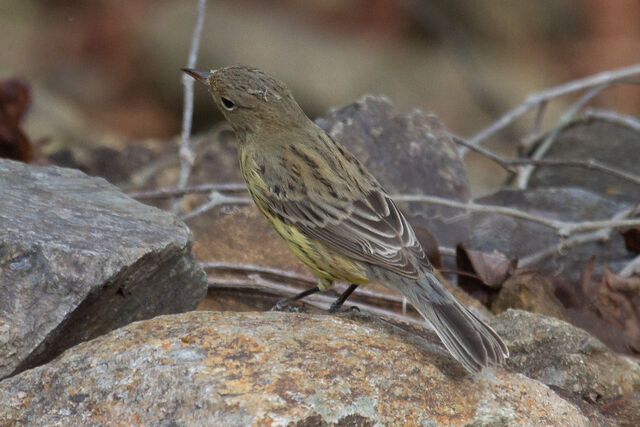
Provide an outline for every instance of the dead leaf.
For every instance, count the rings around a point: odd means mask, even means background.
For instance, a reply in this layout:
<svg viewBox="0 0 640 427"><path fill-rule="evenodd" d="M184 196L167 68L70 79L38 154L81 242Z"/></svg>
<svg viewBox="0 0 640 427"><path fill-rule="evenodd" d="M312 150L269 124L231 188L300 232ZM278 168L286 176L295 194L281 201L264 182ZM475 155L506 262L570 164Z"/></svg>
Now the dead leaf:
<svg viewBox="0 0 640 427"><path fill-rule="evenodd" d="M621 233L623 235L626 249L629 251L637 254L640 253L640 227L635 227L625 231Z"/></svg>
<svg viewBox="0 0 640 427"><path fill-rule="evenodd" d="M598 312L602 318L610 323L619 327L626 337L629 350L639 354L640 350L640 277L635 276L629 277L620 276L606 267L604 275L602 280L603 284L600 288L597 299L594 304Z"/></svg>
<svg viewBox="0 0 640 427"><path fill-rule="evenodd" d="M559 280L557 282L556 294L565 307L581 310L589 307L594 302L597 297L599 289L602 281L593 279L593 275L596 265L596 258L592 257L584 267L581 272L580 278L579 282L575 283L573 281Z"/></svg>
<svg viewBox="0 0 640 427"><path fill-rule="evenodd" d="M503 254L495 250L489 253L467 249L464 245L459 244L456 249L456 259L458 270L458 284L470 294L484 303L489 304L496 291L504 282L517 269L517 258L510 260Z"/></svg>
<svg viewBox="0 0 640 427"><path fill-rule="evenodd" d="M31 144L22 130L20 123L24 117L30 102L31 96L29 87L25 81L15 78L0 82L0 157L26 162L30 161L32 154Z"/></svg>

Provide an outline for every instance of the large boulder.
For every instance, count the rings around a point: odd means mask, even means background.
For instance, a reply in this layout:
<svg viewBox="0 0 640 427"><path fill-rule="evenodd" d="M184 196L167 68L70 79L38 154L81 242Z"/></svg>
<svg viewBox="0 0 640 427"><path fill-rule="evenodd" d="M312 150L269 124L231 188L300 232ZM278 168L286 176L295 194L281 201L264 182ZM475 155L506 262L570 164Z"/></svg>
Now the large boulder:
<svg viewBox="0 0 640 427"><path fill-rule="evenodd" d="M128 197L103 179L90 177L76 170L53 167L37 167L0 159L0 379L50 360L71 346L136 320L193 309L206 293L205 275L191 257L192 236L187 227L173 215L142 204Z"/></svg>
<svg viewBox="0 0 640 427"><path fill-rule="evenodd" d="M508 310L498 316L493 323L496 330L509 345L511 356L508 360L508 366L512 369L545 384L582 408L583 412L600 421L605 417L614 425L636 425L640 419L640 365L637 360L617 354L605 346L602 342L585 331L555 318L519 310Z"/></svg>
<svg viewBox="0 0 640 427"><path fill-rule="evenodd" d="M392 323L360 314L334 316L285 313L192 312L137 322L70 349L55 361L0 382L0 424L48 425L62 423L69 425L93 425L118 423L124 425L271 425L311 426L332 425L569 425L574 426L589 425L590 421L580 410L541 382L501 369L470 375L446 353L435 334L423 328Z"/></svg>

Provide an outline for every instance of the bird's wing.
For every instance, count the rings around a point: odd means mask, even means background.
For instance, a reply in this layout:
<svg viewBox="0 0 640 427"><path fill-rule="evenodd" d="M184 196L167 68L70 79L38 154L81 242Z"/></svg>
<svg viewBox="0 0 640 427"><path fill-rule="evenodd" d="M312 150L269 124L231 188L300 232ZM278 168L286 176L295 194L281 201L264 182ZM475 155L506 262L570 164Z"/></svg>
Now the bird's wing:
<svg viewBox="0 0 640 427"><path fill-rule="evenodd" d="M265 200L284 222L294 225L304 234L353 259L377 265L407 277L418 278L421 268L432 269L425 253L413 230L391 198L381 190L375 189L363 194L362 200L346 201L337 199L309 198L294 200L281 198L271 194L264 194Z"/></svg>

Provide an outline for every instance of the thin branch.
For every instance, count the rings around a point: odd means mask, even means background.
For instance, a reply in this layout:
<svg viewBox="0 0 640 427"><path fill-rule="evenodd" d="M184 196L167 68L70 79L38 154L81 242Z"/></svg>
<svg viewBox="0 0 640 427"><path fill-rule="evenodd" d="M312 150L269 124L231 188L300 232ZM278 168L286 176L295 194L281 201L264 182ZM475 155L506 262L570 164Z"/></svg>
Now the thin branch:
<svg viewBox="0 0 640 427"><path fill-rule="evenodd" d="M561 116L558 126L552 131L548 135L541 144L537 147L535 151L530 157L534 160L541 160L549 150L562 130L566 128L572 121L579 110L594 97L607 87L607 85L600 85L590 89ZM516 178L516 187L520 189L527 188L530 177L535 169L535 165L529 164L520 169Z"/></svg>
<svg viewBox="0 0 640 427"><path fill-rule="evenodd" d="M457 252L455 248L454 248L439 246L438 249L441 255L446 256L456 257L457 256Z"/></svg>
<svg viewBox="0 0 640 427"><path fill-rule="evenodd" d="M228 271L242 273L247 275L254 274L266 275L279 281L291 280L311 286L317 285L317 278L282 269L259 265L251 264L242 264L212 261L199 263L203 268L209 270ZM398 295L377 292L368 288L359 287L354 294L398 303L402 302L402 297ZM339 292L346 290L346 284L336 284L335 287Z"/></svg>
<svg viewBox="0 0 640 427"><path fill-rule="evenodd" d="M230 289L230 290L242 288L257 290L280 296L285 297L297 294L300 290L296 287L287 285L266 279L257 274L251 274L244 280L220 278L208 278L209 290L220 289ZM391 310L360 302L357 303L358 308L364 312L368 312L377 316L382 316L414 324L424 325L424 320L403 315ZM305 298L304 302L312 306L325 310L327 310L334 301L335 297L324 294L314 294Z"/></svg>
<svg viewBox="0 0 640 427"><path fill-rule="evenodd" d="M612 228L602 228L591 232L578 234L570 237L532 254L520 259L519 266L524 267L536 264L545 259L563 252L570 248L595 241L604 242L610 239ZM622 210L612 217L613 220L621 220L635 215L638 204L630 209Z"/></svg>
<svg viewBox="0 0 640 427"><path fill-rule="evenodd" d="M635 274L640 274L640 255L638 256L637 256L631 261L620 271L620 275L625 277L629 277Z"/></svg>
<svg viewBox="0 0 640 427"><path fill-rule="evenodd" d="M213 261L207 261L205 262L200 262L200 266L205 269L209 269L226 271L239 272L247 274L255 273L258 274L266 274L280 279L293 280L306 283L312 286L318 281L311 276L277 268L266 266L252 264L232 263Z"/></svg>
<svg viewBox="0 0 640 427"><path fill-rule="evenodd" d="M640 64L633 64L635 65L614 70L607 71L580 79L568 82L563 84L531 95L521 104L508 112L495 122L472 137L468 140L471 145L476 146L489 137L508 126L518 118L532 109L538 107L543 103L567 94L603 85L609 86L623 81L632 77L640 74ZM464 156L468 150L462 148L459 155Z"/></svg>
<svg viewBox="0 0 640 427"><path fill-rule="evenodd" d="M494 161L504 169L509 172L515 173L514 167L524 165L549 166L564 167L568 166L577 167L598 171L638 185L640 185L640 176L609 166L593 159L581 160L547 159L515 158L509 159L495 152L481 146L474 146L457 135L450 134L454 142L464 146Z"/></svg>
<svg viewBox="0 0 640 427"><path fill-rule="evenodd" d="M531 159L514 159L508 161L509 164L516 165L523 165L527 164L539 166L564 166L579 167L591 170L595 170L618 178L640 186L640 176L606 165L594 159L580 160L547 159L541 159L537 160Z"/></svg>
<svg viewBox="0 0 640 427"><path fill-rule="evenodd" d="M482 155L494 161L500 165L504 169L509 172L516 173L516 170L512 166L509 160L497 153L481 146L472 144L463 138L455 134L449 133L449 134L454 142Z"/></svg>
<svg viewBox="0 0 640 427"><path fill-rule="evenodd" d="M184 98L180 153L181 166L178 187L181 188L186 186L193 165L195 160L195 155L191 146L190 141L193 111L194 87L194 79L182 73L182 83L184 87ZM199 0L197 7L197 15L188 59L187 68L194 68L196 64L197 58L205 16L206 0ZM180 200L175 200L173 207L174 214L180 212Z"/></svg>
<svg viewBox="0 0 640 427"><path fill-rule="evenodd" d="M618 228L635 226L640 225L640 219L611 219L591 221L573 222L559 220L549 219L516 209L502 206L477 204L473 202L461 202L434 196L422 195L395 195L391 197L396 201L401 202L420 202L452 207L466 210L501 214L515 217L540 224L553 229L561 236L566 237L573 233L597 230L601 228Z"/></svg>
<svg viewBox="0 0 640 427"><path fill-rule="evenodd" d="M186 186L182 188L172 187L153 190L126 193L131 197L139 200L148 199L162 199L178 197L188 194L204 194L214 192L228 192L233 193L246 191L246 184L242 183L213 183L209 184L206 184L190 186Z"/></svg>
<svg viewBox="0 0 640 427"><path fill-rule="evenodd" d="M427 195L412 195L401 194L391 196L396 202L414 202L427 203L473 211L486 212L506 215L537 223L553 229L562 237L566 237L573 233L591 231L603 228L616 228L636 226L640 225L640 219L609 219L590 221L574 222L550 219L539 216L513 208L503 206L478 204L473 202L463 202ZM209 201L181 217L182 220L190 219L218 206L230 204L234 205L251 203L251 199L246 197L227 196L218 192L213 192Z"/></svg>
<svg viewBox="0 0 640 427"><path fill-rule="evenodd" d="M590 109L585 111L584 117L587 119L595 119L605 120L615 124L632 128L635 132L640 132L640 121L637 117L626 115L619 114L608 110L594 109Z"/></svg>
<svg viewBox="0 0 640 427"><path fill-rule="evenodd" d="M558 243L553 244L548 247L520 259L517 266L522 267L531 266L557 254L560 254L570 248L584 244L596 241L602 242L608 240L610 233L608 229L602 229L591 232L578 234L565 239L561 239Z"/></svg>
<svg viewBox="0 0 640 427"><path fill-rule="evenodd" d="M221 193L217 192L213 192L210 197L210 200L197 208L185 214L180 217L181 220L185 221L208 211L218 206L227 205L236 205L249 204L253 201L246 197L227 196Z"/></svg>
<svg viewBox="0 0 640 427"><path fill-rule="evenodd" d="M548 101L544 101L540 103L539 102L533 124L531 133L533 134L537 134L539 132L542 125L543 118L546 111L546 107L548 106Z"/></svg>

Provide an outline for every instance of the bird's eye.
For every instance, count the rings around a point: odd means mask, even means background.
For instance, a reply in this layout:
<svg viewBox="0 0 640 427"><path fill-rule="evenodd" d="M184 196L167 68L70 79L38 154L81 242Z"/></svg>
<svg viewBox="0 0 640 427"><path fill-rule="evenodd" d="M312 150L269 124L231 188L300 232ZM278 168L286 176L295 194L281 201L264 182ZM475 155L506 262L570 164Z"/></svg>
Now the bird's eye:
<svg viewBox="0 0 640 427"><path fill-rule="evenodd" d="M221 97L221 102L223 106L226 110L230 111L234 110L236 106L235 105L232 101L227 98L223 97Z"/></svg>

